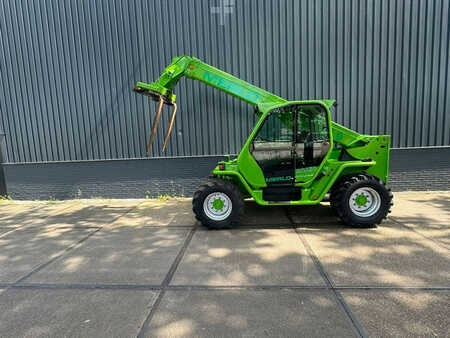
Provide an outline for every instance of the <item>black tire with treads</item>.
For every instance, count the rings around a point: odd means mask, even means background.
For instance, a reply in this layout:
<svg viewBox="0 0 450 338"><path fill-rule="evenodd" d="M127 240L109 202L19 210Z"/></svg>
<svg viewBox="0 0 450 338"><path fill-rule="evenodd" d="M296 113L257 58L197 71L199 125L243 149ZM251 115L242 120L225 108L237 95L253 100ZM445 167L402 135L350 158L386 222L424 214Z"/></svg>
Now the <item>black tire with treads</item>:
<svg viewBox="0 0 450 338"><path fill-rule="evenodd" d="M200 185L193 197L193 211L197 220L198 220L205 226L212 229L229 229L239 224L240 217L244 210L244 201L238 188L232 183L226 180L215 178L209 178L206 182ZM215 192L221 192L225 194L230 198L232 205L232 210L230 215L226 219L219 221L214 220L210 218L205 214L203 206L205 200L207 196Z"/></svg>
<svg viewBox="0 0 450 338"><path fill-rule="evenodd" d="M340 178L335 184L331 190L330 203L334 213L346 224L355 227L370 227L381 223L391 211L393 204L393 196L391 189L387 188L385 183L375 176L362 174L358 174L356 175L350 175ZM363 187L368 187L374 189L380 195L381 203L379 210L373 215L366 217L359 216L352 212L349 203L350 197L354 191Z"/></svg>

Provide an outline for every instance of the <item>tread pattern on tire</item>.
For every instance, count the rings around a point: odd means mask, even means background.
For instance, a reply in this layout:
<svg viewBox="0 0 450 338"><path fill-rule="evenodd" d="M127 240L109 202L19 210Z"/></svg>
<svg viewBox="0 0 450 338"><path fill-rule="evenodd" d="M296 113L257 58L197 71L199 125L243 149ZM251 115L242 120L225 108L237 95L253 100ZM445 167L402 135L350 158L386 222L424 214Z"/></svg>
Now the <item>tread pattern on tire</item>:
<svg viewBox="0 0 450 338"><path fill-rule="evenodd" d="M213 229L228 229L239 224L240 217L244 210L244 201L238 188L234 184L229 181L217 178L209 178L199 186L193 197L193 210L196 219L206 226ZM215 191L220 191L226 193L230 198L232 202L232 207L233 207L231 215L226 220L220 221L214 221L205 216L203 209L204 200L206 196Z"/></svg>
<svg viewBox="0 0 450 338"><path fill-rule="evenodd" d="M333 211L344 223L354 227L366 227L379 224L385 219L391 211L393 204L393 195L391 189L387 187L385 183L375 176L364 174L357 174L355 175L349 175L341 177L334 185L332 189L331 189L330 204ZM372 221L364 221L353 214L348 206L348 202L345 197L349 190L356 185L360 185L361 181L373 185L378 185L384 189L385 189L386 195L384 201L382 196L382 205L380 208L381 212L375 214L376 218Z"/></svg>

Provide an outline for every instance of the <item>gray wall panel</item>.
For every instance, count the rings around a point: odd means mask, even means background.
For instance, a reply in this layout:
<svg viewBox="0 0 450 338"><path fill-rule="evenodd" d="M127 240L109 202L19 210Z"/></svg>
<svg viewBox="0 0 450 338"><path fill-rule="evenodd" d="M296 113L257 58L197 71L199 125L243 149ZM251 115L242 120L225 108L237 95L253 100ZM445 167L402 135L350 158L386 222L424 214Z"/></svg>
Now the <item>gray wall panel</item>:
<svg viewBox="0 0 450 338"><path fill-rule="evenodd" d="M449 81L450 45L449 0L375 0L269 1L243 0L239 1L123 0L86 0L48 1L2 0L0 4L0 126L6 134L6 161L10 163L133 158L145 157L145 146L155 108L154 102L133 93L130 89L137 80L150 81L155 80L174 55L192 55L248 81L289 99L336 98L339 104L333 115L336 121L360 132L375 134L387 133L393 135L393 147L414 147L450 145L450 117L446 114L450 93ZM169 122L169 113L166 109L151 156L183 156L237 153L255 123L252 107L202 84L181 79L176 91L180 107L172 138L165 155L160 152L164 134ZM222 25L220 15L211 13L211 8L231 4L232 13L224 16Z"/></svg>

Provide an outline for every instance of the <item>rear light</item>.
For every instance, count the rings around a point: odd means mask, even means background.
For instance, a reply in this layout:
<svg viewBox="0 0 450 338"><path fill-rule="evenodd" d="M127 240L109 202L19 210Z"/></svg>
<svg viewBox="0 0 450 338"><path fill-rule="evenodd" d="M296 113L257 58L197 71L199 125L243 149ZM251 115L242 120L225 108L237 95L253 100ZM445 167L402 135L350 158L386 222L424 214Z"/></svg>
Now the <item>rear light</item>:
<svg viewBox="0 0 450 338"><path fill-rule="evenodd" d="M225 165L222 163L218 165L220 171L221 170L225 170Z"/></svg>

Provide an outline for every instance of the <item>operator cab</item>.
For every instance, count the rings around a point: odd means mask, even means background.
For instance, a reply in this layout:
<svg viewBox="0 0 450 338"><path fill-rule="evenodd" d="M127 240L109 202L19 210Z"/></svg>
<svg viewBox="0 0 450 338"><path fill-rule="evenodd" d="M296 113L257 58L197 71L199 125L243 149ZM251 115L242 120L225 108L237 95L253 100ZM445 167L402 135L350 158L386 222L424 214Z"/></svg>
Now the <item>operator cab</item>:
<svg viewBox="0 0 450 338"><path fill-rule="evenodd" d="M250 152L260 167L264 175L267 187L263 189L263 199L267 201L292 201L301 199L301 188L297 186L312 180L330 149L330 137L328 111L324 106L318 103L294 104L274 109L268 113L263 123L250 144Z"/></svg>

